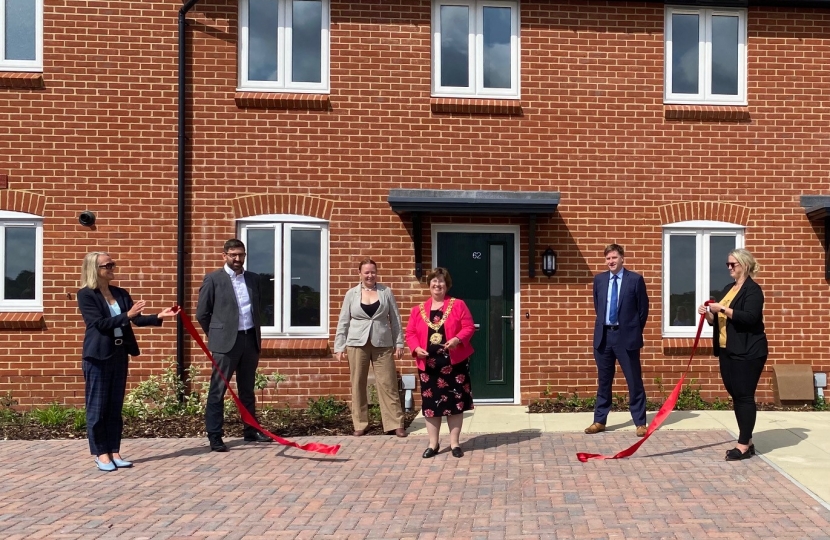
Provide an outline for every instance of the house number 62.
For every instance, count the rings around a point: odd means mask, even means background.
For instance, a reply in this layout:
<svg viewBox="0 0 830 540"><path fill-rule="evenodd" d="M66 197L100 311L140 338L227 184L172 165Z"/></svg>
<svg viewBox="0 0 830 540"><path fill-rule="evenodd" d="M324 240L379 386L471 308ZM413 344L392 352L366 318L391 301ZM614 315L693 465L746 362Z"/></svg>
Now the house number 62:
<svg viewBox="0 0 830 540"><path fill-rule="evenodd" d="M473 252L472 254L472 258L478 260L482 258L482 253L480 252Z"/></svg>

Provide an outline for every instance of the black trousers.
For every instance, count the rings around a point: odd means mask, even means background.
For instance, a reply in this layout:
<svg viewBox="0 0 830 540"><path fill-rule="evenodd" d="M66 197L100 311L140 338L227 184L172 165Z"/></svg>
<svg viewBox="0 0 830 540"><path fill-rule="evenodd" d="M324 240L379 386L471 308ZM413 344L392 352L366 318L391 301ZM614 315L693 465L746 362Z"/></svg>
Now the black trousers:
<svg viewBox="0 0 830 540"><path fill-rule="evenodd" d="M767 356L756 358L736 358L722 348L719 355L719 362L721 375L725 388L732 399L739 430L738 443L746 445L750 442L756 422L757 410L755 395L760 378L763 371Z"/></svg>
<svg viewBox="0 0 830 540"><path fill-rule="evenodd" d="M256 333L250 330L238 334L234 347L226 354L212 353L222 373L229 383L235 372L238 397L250 414L255 417L255 395L254 390L255 376L259 360L259 352L257 346ZM225 384L215 368L211 377L206 406L205 424L208 435L223 435ZM254 430L246 426L246 434Z"/></svg>
<svg viewBox="0 0 830 540"><path fill-rule="evenodd" d="M128 356L123 346L115 346L112 358L105 360L83 359L82 366L85 382L85 398L87 430L90 451L93 456L119 452L123 428L122 410L124 401L128 369Z"/></svg>

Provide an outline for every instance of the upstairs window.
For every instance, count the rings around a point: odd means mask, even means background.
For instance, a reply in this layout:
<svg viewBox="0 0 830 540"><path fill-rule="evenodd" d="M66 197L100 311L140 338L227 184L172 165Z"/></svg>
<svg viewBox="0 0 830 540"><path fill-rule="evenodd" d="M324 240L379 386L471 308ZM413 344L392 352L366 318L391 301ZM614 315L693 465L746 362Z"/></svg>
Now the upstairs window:
<svg viewBox="0 0 830 540"><path fill-rule="evenodd" d="M42 292L43 280L43 233L41 217L24 213L5 211L0 211L0 256L5 278L0 283L0 312L39 312L43 310Z"/></svg>
<svg viewBox="0 0 830 540"><path fill-rule="evenodd" d="M42 56L43 45L42 24L43 5L41 0L0 0L0 71L24 71L41 72L43 63Z"/></svg>
<svg viewBox="0 0 830 540"><path fill-rule="evenodd" d="M432 51L432 95L440 97L519 98L519 7L517 2L490 0L470 0L448 1L435 0L433 4L432 25L433 36Z"/></svg>
<svg viewBox="0 0 830 540"><path fill-rule="evenodd" d="M328 267L329 242L328 237L328 223L319 219L288 215L266 215L239 219L239 236L246 246L246 269L260 275L263 298L260 316L263 337L328 337L329 328Z"/></svg>
<svg viewBox="0 0 830 540"><path fill-rule="evenodd" d="M714 221L689 221L663 226L663 264L662 329L663 337L694 337L699 319L697 308L705 301L713 298L719 301L723 290L732 280L725 264L730 251L744 246L744 228L739 225ZM704 322L704 335L711 336L711 328Z"/></svg>
<svg viewBox="0 0 830 540"><path fill-rule="evenodd" d="M705 9L667 7L665 11L665 104L678 104L747 105L746 90L747 82L746 66L747 14L745 10Z"/></svg>
<svg viewBox="0 0 830 540"><path fill-rule="evenodd" d="M329 92L329 0L239 0L239 56L240 90L269 91L288 91L318 93Z"/></svg>

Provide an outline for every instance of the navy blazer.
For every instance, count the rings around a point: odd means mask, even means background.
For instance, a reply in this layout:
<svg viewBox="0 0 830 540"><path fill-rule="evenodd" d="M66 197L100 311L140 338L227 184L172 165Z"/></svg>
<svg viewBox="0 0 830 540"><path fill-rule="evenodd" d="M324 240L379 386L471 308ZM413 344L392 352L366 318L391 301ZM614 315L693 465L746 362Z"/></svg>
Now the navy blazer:
<svg viewBox="0 0 830 540"><path fill-rule="evenodd" d="M140 353L132 328L131 323L140 326L161 326L163 321L156 315L141 315L130 321L127 314L133 305L133 300L125 289L110 285L109 290L120 307L121 314L113 317L110 311L108 303L99 289L92 289L85 287L78 291L77 296L79 308L86 326L83 345L82 359L107 360L112 357L115 337L114 332L115 328L120 328L123 334L124 346L128 354L137 357Z"/></svg>
<svg viewBox="0 0 830 540"><path fill-rule="evenodd" d="M637 350L643 348L643 331L649 314L649 301L644 280L640 274L625 269L619 292L619 306L618 315L621 343L627 350ZM597 349L601 346L606 315L607 295L611 272L607 271L595 276L593 282L593 299L596 316L593 341L593 347Z"/></svg>
<svg viewBox="0 0 830 540"><path fill-rule="evenodd" d="M764 296L761 287L750 277L748 277L728 307L732 309L732 318L727 317L726 328L726 349L733 357L744 358L760 358L768 355L768 344L763 319ZM715 315L713 325L713 351L715 356L719 356L720 351L719 338L719 317ZM734 282L724 288L721 297L725 296L734 285Z"/></svg>

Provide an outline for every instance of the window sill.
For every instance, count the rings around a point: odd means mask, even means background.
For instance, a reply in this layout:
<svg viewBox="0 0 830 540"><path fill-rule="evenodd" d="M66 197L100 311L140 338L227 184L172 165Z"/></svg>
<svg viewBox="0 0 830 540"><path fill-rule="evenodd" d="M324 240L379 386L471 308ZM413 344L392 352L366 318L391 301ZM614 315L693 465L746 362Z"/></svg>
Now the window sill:
<svg viewBox="0 0 830 540"><path fill-rule="evenodd" d="M290 93L256 92L242 91L244 92L236 92L234 97L237 107L243 109L271 109L294 110L330 110L331 106L329 94L308 94Z"/></svg>
<svg viewBox="0 0 830 540"><path fill-rule="evenodd" d="M684 120L719 122L751 122L749 108L745 106L713 105L664 105L664 116L666 120L671 120L675 121Z"/></svg>
<svg viewBox="0 0 830 540"><path fill-rule="evenodd" d="M41 330L46 328L44 317L42 312L2 312L0 315L0 330L7 330L30 329Z"/></svg>
<svg viewBox="0 0 830 540"><path fill-rule="evenodd" d="M44 87L43 73L21 72L12 72L0 70L0 88L40 89Z"/></svg>
<svg viewBox="0 0 830 540"><path fill-rule="evenodd" d="M688 358L691 354L694 343L694 338L669 338L663 337L662 340L663 355L673 357L678 356ZM706 338L702 337L695 352L695 356L713 356L713 350L711 337Z"/></svg>
<svg viewBox="0 0 830 540"><path fill-rule="evenodd" d="M282 356L303 357L324 357L332 355L329 346L329 340L326 338L292 338L288 339L263 339L261 346L261 357L278 357Z"/></svg>
<svg viewBox="0 0 830 540"><path fill-rule="evenodd" d="M455 98L431 98L430 102L430 106L433 113L458 113L476 115L487 115L522 116L522 106L520 100L506 99Z"/></svg>

